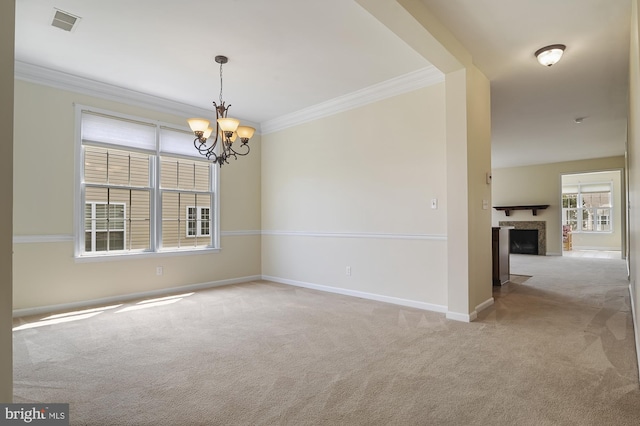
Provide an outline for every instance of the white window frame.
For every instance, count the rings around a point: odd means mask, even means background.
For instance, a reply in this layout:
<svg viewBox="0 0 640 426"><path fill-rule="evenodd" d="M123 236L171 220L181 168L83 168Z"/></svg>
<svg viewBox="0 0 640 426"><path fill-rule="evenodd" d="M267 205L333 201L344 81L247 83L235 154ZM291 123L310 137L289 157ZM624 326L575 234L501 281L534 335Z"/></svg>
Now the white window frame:
<svg viewBox="0 0 640 426"><path fill-rule="evenodd" d="M614 195L612 182L589 182L587 183L581 183L565 185L563 187L577 187L576 191L566 192L562 191L562 200L566 194L577 194L577 207L573 208L568 208L562 207L562 225L568 225L567 218L568 211L576 211L577 225L577 229L571 231L574 233L582 233L605 234L614 232ZM608 192L606 191L583 191L583 187L588 187L591 186L606 186L610 195L610 207L596 207L586 208L582 207L583 194ZM605 230L588 230L583 229L583 211L591 211L593 218L593 225L596 229L599 224L599 217L596 211L600 209L608 209L609 213L609 229Z"/></svg>
<svg viewBox="0 0 640 426"><path fill-rule="evenodd" d="M209 206L186 206L186 219L187 223L186 230L186 237L190 238L201 237L205 237L210 236L211 230L210 226L211 220L211 210ZM204 208L208 211L209 220L205 221L209 223L208 233L203 233L203 228L205 223L202 215ZM195 227L196 233L192 234L190 232L189 225L191 222L195 222ZM189 214L190 209L196 209L196 218L192 219Z"/></svg>
<svg viewBox="0 0 640 426"><path fill-rule="evenodd" d="M90 253L97 253L96 248L96 232L106 232L107 234L114 232L123 233L123 246L126 245L127 238L126 227L127 207L125 203L116 202L110 203L99 201L86 201L84 206L91 205L91 217L88 219L91 220L91 229L89 230L85 229L85 239L87 233L91 233L91 242L92 248ZM123 216L122 220L123 226L122 230L110 230L108 226L106 230L96 230L96 205L108 205L123 206ZM117 251L121 251L122 250L107 249L106 252ZM107 245L109 245L109 240L107 237ZM107 209L107 220L108 218L108 207ZM85 216L85 222L87 219L85 214Z"/></svg>
<svg viewBox="0 0 640 426"><path fill-rule="evenodd" d="M110 111L79 104L75 104L75 164L74 231L74 255L76 262L109 260L121 258L125 256L148 257L172 255L179 255L200 254L204 252L216 253L220 251L220 208L219 167L209 162L210 172L210 203L209 207L210 219L210 233L211 243L205 247L180 247L162 248L162 205L160 185L160 174L159 159L163 156L174 157L200 161L204 159L193 146L193 152L183 149L184 153L163 151L160 142L160 133L163 128L192 135L192 131L188 127ZM92 113L123 120L129 120L155 126L155 151L142 151L150 154L150 246L148 250L123 250L104 252L85 252L85 223L86 185L83 181L84 171L84 145L91 145L122 150L139 151L139 149L118 145L83 143L82 136L82 113Z"/></svg>

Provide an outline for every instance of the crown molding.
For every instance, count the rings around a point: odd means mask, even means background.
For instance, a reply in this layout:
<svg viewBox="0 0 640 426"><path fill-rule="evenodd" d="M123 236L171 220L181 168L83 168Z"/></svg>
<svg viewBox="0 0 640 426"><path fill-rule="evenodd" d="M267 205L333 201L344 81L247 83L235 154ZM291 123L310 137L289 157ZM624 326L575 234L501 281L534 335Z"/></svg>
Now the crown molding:
<svg viewBox="0 0 640 426"><path fill-rule="evenodd" d="M214 111L201 108L179 102L94 80L16 60L14 72L15 78L24 81L104 99L149 109L182 117L202 116L206 117L215 113ZM243 119L243 122L256 128L260 134L260 125Z"/></svg>
<svg viewBox="0 0 640 426"><path fill-rule="evenodd" d="M274 132L349 110L388 98L425 87L444 82L444 74L432 65L425 68L388 80L307 108L270 120L261 123L262 135Z"/></svg>
<svg viewBox="0 0 640 426"><path fill-rule="evenodd" d="M194 116L206 116L212 114L212 111L179 102L94 80L20 61L15 61L14 77L20 80L127 104L183 117ZM425 68L406 74L286 115L260 123L243 121L256 128L258 133L265 134L281 130L349 110L401 94L439 83L444 81L444 74L434 67L430 66Z"/></svg>

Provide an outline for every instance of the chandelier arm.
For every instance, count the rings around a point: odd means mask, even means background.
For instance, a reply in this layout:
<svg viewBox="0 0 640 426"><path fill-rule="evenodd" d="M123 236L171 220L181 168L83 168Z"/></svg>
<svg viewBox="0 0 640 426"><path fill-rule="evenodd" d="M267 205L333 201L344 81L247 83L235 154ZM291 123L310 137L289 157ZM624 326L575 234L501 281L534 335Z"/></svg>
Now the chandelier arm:
<svg viewBox="0 0 640 426"><path fill-rule="evenodd" d="M236 159L237 159L235 152L232 148L232 142L228 139L227 138L224 144L225 150L224 148L225 154L225 158L228 163L228 158L232 156Z"/></svg>
<svg viewBox="0 0 640 426"><path fill-rule="evenodd" d="M207 151L206 156L208 160L213 160L215 163L218 159L218 157L213 148L215 147L212 147Z"/></svg>
<svg viewBox="0 0 640 426"><path fill-rule="evenodd" d="M219 156L215 152L216 144L217 146L217 141L214 141L212 146L206 147L206 139L202 140L197 137L194 140L194 146L200 154L204 156L209 160L213 159L214 162L216 162Z"/></svg>
<svg viewBox="0 0 640 426"><path fill-rule="evenodd" d="M241 143L240 148L246 148L246 152L240 152L233 149L232 146L229 146L230 151L232 151L234 156L238 155L241 156L245 156L250 153L250 148L247 142L242 142L242 145Z"/></svg>
<svg viewBox="0 0 640 426"><path fill-rule="evenodd" d="M204 155L210 152L213 152L216 146L216 141L214 141L212 145L208 146L206 144L207 140L206 139L202 140L198 138L197 137L194 141L194 145L199 152L199 153Z"/></svg>
<svg viewBox="0 0 640 426"><path fill-rule="evenodd" d="M198 151L200 154L205 155L208 153L210 148L206 145L206 139L198 137L197 136L194 140L194 146ZM215 147L215 141L213 146Z"/></svg>

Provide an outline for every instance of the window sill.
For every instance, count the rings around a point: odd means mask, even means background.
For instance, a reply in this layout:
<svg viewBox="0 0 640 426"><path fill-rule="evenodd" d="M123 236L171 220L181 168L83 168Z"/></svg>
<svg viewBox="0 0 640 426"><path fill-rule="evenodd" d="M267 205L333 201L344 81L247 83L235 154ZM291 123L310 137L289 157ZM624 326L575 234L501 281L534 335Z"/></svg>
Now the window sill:
<svg viewBox="0 0 640 426"><path fill-rule="evenodd" d="M142 259L148 258L169 257L208 254L219 253L222 249L211 247L205 247L207 248L171 250L172 251L166 250L155 252L135 252L119 253L95 254L75 256L74 260L77 263L84 263L99 262Z"/></svg>

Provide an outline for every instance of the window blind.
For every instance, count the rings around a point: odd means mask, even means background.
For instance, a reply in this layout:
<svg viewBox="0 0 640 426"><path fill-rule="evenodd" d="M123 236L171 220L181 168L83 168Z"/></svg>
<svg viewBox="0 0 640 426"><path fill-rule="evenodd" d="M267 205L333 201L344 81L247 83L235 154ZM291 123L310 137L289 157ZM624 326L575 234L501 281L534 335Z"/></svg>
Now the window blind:
<svg viewBox="0 0 640 426"><path fill-rule="evenodd" d="M83 142L93 142L104 143L132 148L155 151L156 149L156 125L101 115L83 111L82 115L81 136Z"/></svg>
<svg viewBox="0 0 640 426"><path fill-rule="evenodd" d="M165 127L160 127L160 150L161 154L175 154L184 156L195 157L201 159L205 159L194 146L194 142L195 137L193 133ZM207 145L210 143L207 140Z"/></svg>

